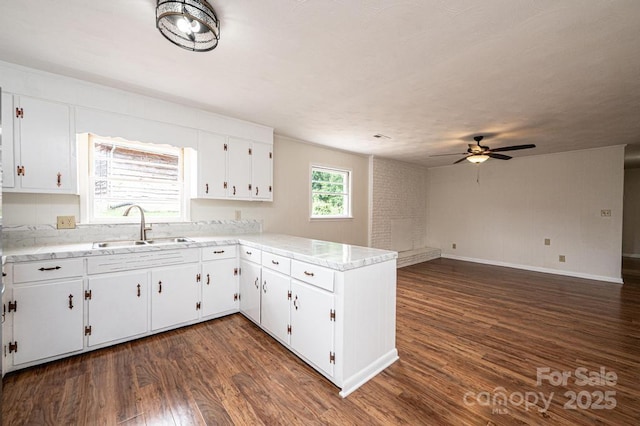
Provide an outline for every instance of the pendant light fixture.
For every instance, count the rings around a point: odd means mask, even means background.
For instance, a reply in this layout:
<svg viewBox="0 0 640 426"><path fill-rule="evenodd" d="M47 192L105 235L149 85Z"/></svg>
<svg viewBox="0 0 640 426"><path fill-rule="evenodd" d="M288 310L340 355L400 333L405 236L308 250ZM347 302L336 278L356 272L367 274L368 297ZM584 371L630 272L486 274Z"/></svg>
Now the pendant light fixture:
<svg viewBox="0 0 640 426"><path fill-rule="evenodd" d="M163 36L173 43L187 50L198 52L208 51L212 50L217 46L220 35L220 23L212 7L204 0L158 0L156 11L156 26Z"/></svg>

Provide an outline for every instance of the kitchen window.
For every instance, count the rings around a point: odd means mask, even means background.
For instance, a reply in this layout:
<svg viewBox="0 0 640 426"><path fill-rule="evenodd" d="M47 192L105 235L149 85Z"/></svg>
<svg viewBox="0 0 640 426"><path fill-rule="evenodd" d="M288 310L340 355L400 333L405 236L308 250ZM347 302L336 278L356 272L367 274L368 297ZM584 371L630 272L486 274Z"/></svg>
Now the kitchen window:
<svg viewBox="0 0 640 426"><path fill-rule="evenodd" d="M138 204L143 208L148 222L183 221L185 216L185 210L183 176L183 149L171 146L127 141L120 139L106 138L88 134L88 182L86 190L87 208L86 213L90 222L98 223L139 221L137 214L128 219L122 216L128 206Z"/></svg>
<svg viewBox="0 0 640 426"><path fill-rule="evenodd" d="M311 219L334 218L351 218L351 171L321 166L311 166Z"/></svg>

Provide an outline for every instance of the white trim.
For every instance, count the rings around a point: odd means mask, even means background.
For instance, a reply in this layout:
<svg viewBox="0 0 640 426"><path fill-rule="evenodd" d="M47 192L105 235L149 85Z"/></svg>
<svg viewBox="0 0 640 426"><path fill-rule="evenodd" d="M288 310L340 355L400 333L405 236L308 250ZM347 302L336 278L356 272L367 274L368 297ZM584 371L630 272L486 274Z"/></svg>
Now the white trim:
<svg viewBox="0 0 640 426"><path fill-rule="evenodd" d="M397 348L394 349L385 354L370 364L366 368L351 376L346 380L342 384L341 390L338 394L343 398L345 398L375 376L399 359Z"/></svg>
<svg viewBox="0 0 640 426"><path fill-rule="evenodd" d="M559 270L550 268L538 267L528 265L514 264L506 262L494 261L490 260L466 257L448 254L441 254L442 258L465 261L471 262L512 268L558 275L608 282L618 284L623 284L622 278L602 276L570 271Z"/></svg>

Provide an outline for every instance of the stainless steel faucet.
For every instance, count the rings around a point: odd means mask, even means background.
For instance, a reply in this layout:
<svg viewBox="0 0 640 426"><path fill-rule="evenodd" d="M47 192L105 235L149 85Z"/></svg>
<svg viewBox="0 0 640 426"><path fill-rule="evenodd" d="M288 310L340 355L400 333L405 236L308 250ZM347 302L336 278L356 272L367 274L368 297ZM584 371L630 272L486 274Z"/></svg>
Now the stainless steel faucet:
<svg viewBox="0 0 640 426"><path fill-rule="evenodd" d="M125 211L123 215L128 216L130 211L135 207L135 208L139 209L141 217L140 232L140 240L142 241L146 241L147 237L146 236L146 231L151 229L150 227L146 227L145 220L144 212L142 208L138 205L130 205Z"/></svg>

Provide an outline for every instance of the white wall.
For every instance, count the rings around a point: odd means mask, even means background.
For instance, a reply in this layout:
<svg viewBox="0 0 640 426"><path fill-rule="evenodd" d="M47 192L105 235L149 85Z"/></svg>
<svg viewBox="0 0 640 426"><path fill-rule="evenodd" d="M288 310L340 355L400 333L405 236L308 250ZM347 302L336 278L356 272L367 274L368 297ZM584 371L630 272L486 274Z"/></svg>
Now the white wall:
<svg viewBox="0 0 640 426"><path fill-rule="evenodd" d="M368 216L368 157L325 148L276 135L274 143L274 199L273 203L198 199L191 202L191 221L198 221L220 219L235 219L236 210L240 210L242 219L254 219L263 221L263 231L268 232L280 233L367 246ZM309 215L310 167L311 163L323 164L352 170L353 192L352 209L353 219L323 221L319 220L311 221ZM57 215L73 215L80 218L79 197L71 195L23 194L3 193L3 221L5 226L16 225L55 224Z"/></svg>
<svg viewBox="0 0 640 426"><path fill-rule="evenodd" d="M621 266L624 146L516 158L510 161L491 160L478 166L465 162L459 165L428 169L428 189L427 244L441 249L443 256L459 258L536 270L621 282ZM601 217L601 209L611 209L611 217ZM559 262L559 255L566 255L566 263ZM551 240L551 246L544 246L545 237ZM457 249L452 249L452 243L457 243Z"/></svg>
<svg viewBox="0 0 640 426"><path fill-rule="evenodd" d="M624 210L623 233L623 252L624 256L640 257L640 168L625 169L624 186Z"/></svg>

